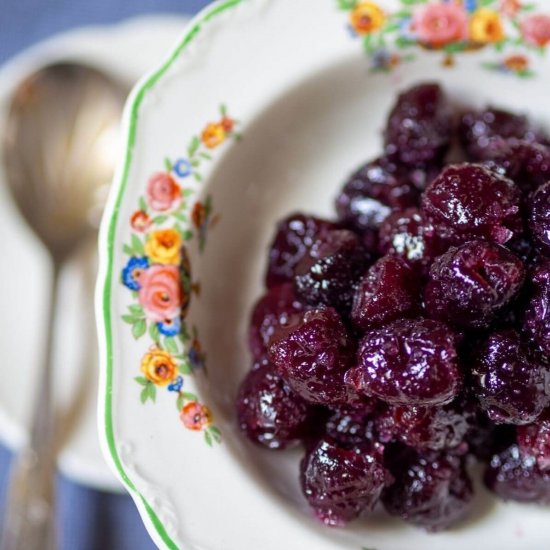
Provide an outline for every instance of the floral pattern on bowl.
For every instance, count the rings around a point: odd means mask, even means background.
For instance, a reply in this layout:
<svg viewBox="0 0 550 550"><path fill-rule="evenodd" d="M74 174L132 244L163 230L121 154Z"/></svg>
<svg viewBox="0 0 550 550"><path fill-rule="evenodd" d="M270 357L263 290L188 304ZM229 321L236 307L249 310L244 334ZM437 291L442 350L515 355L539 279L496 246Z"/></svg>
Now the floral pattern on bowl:
<svg viewBox="0 0 550 550"><path fill-rule="evenodd" d="M186 319L193 295L200 294L200 285L192 280L191 264L187 248L196 239L200 253L205 249L208 232L220 218L213 214L212 198L209 194L204 201L190 202L197 191L189 182L201 182L203 178L200 169L203 163L212 160L211 152L230 138L240 139L235 130L237 122L227 114L226 106L221 105L219 121L208 123L200 134L192 137L187 148L187 155L173 162L166 157L163 170L155 173L148 179L144 195L139 198L138 207L129 220L132 231L129 243L123 244L123 253L129 258L121 274L121 283L131 292L132 302L127 307L128 311L120 318L130 326L133 337L137 340L146 337L151 344L143 354L140 365L141 375L133 378L141 388L140 398L142 404L156 401L158 389L165 389L176 396L176 405L182 425L189 430L203 432L207 445L221 442L221 431L214 425L211 411L195 394L186 389L186 378L199 370L206 372L206 355L202 350L196 326L189 329ZM183 227L190 220L194 231Z"/></svg>
<svg viewBox="0 0 550 550"><path fill-rule="evenodd" d="M535 76L535 71L531 69L531 55L545 56L550 42L550 15L539 12L536 3L528 3L517 0L440 0L428 2L424 0L400 0L401 8L387 13L376 1L338 0L339 8L349 13L348 25L353 35L362 39L363 45L371 60L373 71L389 72L401 64L416 60L414 50L418 48L443 53L442 64L448 67L455 66L457 54L492 48L496 54L495 61L483 61L482 65L487 69L512 74L523 78Z"/></svg>

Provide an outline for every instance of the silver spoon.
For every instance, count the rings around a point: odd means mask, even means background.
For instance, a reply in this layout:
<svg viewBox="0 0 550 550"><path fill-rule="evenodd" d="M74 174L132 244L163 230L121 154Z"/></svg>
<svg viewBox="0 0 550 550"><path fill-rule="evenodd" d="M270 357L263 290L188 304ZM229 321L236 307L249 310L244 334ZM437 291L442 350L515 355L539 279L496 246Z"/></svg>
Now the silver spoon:
<svg viewBox="0 0 550 550"><path fill-rule="evenodd" d="M52 275L46 341L28 444L15 457L8 494L7 511L0 541L0 550L56 549L54 491L56 452L56 435L52 389L54 327L60 273L65 262L96 230L95 220L113 173L117 134L126 93L123 87L95 69L74 63L59 63L44 68L29 76L16 90L10 107L2 149L7 184L21 215L49 252L52 262Z"/></svg>

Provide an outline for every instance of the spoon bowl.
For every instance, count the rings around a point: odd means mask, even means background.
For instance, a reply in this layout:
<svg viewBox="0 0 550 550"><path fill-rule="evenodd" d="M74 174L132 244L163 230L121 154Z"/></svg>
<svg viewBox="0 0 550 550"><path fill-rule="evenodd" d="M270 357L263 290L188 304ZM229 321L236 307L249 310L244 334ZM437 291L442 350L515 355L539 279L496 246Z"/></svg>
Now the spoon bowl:
<svg viewBox="0 0 550 550"><path fill-rule="evenodd" d="M96 69L72 63L59 63L41 69L24 80L15 92L9 112L3 149L3 156L8 184L19 210L28 224L54 257L64 257L72 252L90 230L95 230L94 214L102 205L102 199L112 177L120 117L126 95L122 87Z"/></svg>

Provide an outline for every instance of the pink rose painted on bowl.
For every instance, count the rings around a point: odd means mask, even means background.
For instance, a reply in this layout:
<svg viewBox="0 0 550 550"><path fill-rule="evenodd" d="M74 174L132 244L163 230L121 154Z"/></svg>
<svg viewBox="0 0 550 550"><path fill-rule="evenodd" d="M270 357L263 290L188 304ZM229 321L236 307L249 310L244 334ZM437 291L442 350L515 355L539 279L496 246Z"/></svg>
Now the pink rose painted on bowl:
<svg viewBox="0 0 550 550"><path fill-rule="evenodd" d="M160 172L153 175L149 180L147 184L146 193L148 203L153 210L160 211L166 211L177 207L180 203L182 198L182 194L180 186L174 180L171 175L166 172Z"/></svg>
<svg viewBox="0 0 550 550"><path fill-rule="evenodd" d="M147 319L154 322L161 322L165 320L171 320L177 317L180 313L182 302L182 291L179 270L177 266L173 265L153 265L143 272L140 281L140 286L138 298L140 304L143 308Z"/></svg>
<svg viewBox="0 0 550 550"><path fill-rule="evenodd" d="M454 3L437 4L433 3L419 8L414 15L412 26L420 42L426 45L437 48L442 47L450 43L467 40L468 36L468 16L464 8Z"/></svg>
<svg viewBox="0 0 550 550"><path fill-rule="evenodd" d="M521 28L522 34L526 42L533 45L541 47L547 46L550 42L550 15L536 14L526 17L521 23Z"/></svg>

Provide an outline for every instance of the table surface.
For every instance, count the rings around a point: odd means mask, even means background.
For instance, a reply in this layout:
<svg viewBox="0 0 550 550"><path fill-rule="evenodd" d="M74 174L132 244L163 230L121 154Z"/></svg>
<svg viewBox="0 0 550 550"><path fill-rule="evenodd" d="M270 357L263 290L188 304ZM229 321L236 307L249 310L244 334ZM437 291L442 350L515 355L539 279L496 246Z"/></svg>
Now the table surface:
<svg viewBox="0 0 550 550"><path fill-rule="evenodd" d="M59 32L80 26L105 23L114 23L134 16L151 13L165 13L192 14L209 3L204 0L46 0L3 0L0 16L0 65L29 45ZM129 496L103 493L79 485L59 475L57 486L58 494L60 550L149 550L155 548L144 528L133 503ZM11 454L0 443L0 518L3 517L6 485L8 476Z"/></svg>

